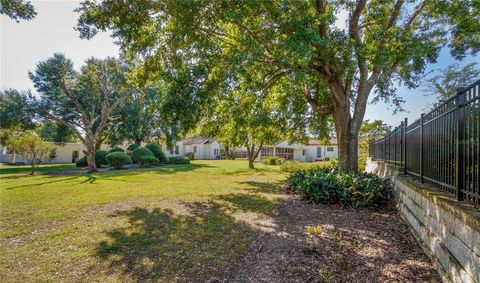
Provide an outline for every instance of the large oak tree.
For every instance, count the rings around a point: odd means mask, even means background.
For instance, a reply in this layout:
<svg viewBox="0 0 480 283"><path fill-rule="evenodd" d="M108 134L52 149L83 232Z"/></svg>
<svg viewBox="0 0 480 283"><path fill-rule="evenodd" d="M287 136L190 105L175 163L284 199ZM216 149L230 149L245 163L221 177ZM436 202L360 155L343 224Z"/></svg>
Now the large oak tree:
<svg viewBox="0 0 480 283"><path fill-rule="evenodd" d="M201 1L105 0L100 2L84 1L79 9L81 14L77 28L83 38L90 38L99 30L112 30L121 48L131 54L140 55L153 73L167 65L179 65L206 62L224 67L230 65L245 66L244 70L254 70L265 78L266 87L274 85L282 78L287 78L294 86L292 96L302 96L304 103L319 116L332 115L338 141L340 170L357 171L358 135L369 99L382 99L397 104L402 101L395 94L394 83L398 82L409 87L416 87L427 64L435 62L442 47L451 46L454 56L461 57L467 52L477 52L480 48L480 8L476 1L408 0L337 0L280 1L219 0ZM344 23L338 16L343 14L347 16Z"/></svg>
<svg viewBox="0 0 480 283"><path fill-rule="evenodd" d="M95 153L96 147L105 131L112 121L112 113L129 93L122 67L116 59L111 58L103 60L88 59L80 72L74 70L72 61L61 54L54 54L53 56L37 64L36 69L30 76L39 94L38 109L39 113L44 119L62 124L70 128L86 148L84 152L87 158L89 172L96 172Z"/></svg>

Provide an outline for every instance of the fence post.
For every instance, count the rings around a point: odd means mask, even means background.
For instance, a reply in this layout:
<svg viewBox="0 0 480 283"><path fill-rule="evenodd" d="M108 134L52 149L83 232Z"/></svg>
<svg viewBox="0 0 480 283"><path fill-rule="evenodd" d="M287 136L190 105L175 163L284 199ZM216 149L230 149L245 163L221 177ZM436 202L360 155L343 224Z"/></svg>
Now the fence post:
<svg viewBox="0 0 480 283"><path fill-rule="evenodd" d="M403 127L404 125L403 138L402 140L403 142L402 146L403 150L403 161L404 173L406 176L407 172L407 139L406 141L407 133L407 126L408 120L406 117L404 120Z"/></svg>
<svg viewBox="0 0 480 283"><path fill-rule="evenodd" d="M455 163L456 183L455 181L456 189L456 197L459 201L463 200L463 196L462 191L464 187L464 147L465 125L465 108L461 106L465 101L465 93L462 93L464 89L460 89L457 94L456 101L456 117L457 121L456 126L456 156Z"/></svg>
<svg viewBox="0 0 480 283"><path fill-rule="evenodd" d="M422 184L424 181L423 177L424 173L423 159L424 136L423 132L424 122L424 115L422 112L420 119L420 124L421 122L420 129L420 171L420 180Z"/></svg>

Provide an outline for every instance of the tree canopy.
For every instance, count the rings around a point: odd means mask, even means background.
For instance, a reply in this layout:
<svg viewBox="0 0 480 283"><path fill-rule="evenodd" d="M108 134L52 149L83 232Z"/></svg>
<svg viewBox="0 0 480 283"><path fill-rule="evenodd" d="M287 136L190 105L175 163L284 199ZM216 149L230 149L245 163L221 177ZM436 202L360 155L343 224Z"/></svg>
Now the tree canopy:
<svg viewBox="0 0 480 283"><path fill-rule="evenodd" d="M65 125L71 129L86 148L86 154L90 172L96 171L95 158L95 149L100 139L113 120L112 113L129 93L124 72L120 63L115 59L111 58L100 60L92 58L87 60L80 72L74 70L72 61L61 54L54 54L53 56L37 64L35 71L29 75L39 93L38 108L39 114L43 119Z"/></svg>
<svg viewBox="0 0 480 283"><path fill-rule="evenodd" d="M37 13L34 8L30 1L18 0L0 0L0 14L6 15L17 22L19 22L21 19L26 20L34 19Z"/></svg>
<svg viewBox="0 0 480 283"><path fill-rule="evenodd" d="M398 105L403 101L395 93L394 81L410 87L416 87L424 72L426 65L435 62L442 47L449 46L454 56L460 58L467 53L475 54L479 49L478 24L480 20L480 8L476 1L391 0L387 1L364 0L352 1L317 0L305 1L250 1L246 0L178 1L158 1L148 0L119 2L112 0L98 2L85 0L78 10L81 14L77 28L82 38L91 38L100 30L111 30L123 50L132 56L141 56L148 74L162 73L166 69L187 70L194 66L203 66L206 74L192 85L224 80L223 70L235 66L236 70L243 74L254 72L261 77L265 88L276 86L282 88L288 85L288 94L309 107L299 107L294 110L299 116L313 110L317 117L332 116L339 145L339 164L341 171L357 170L357 155L358 135L369 99L382 100ZM338 16L342 13L348 16L343 23Z"/></svg>
<svg viewBox="0 0 480 283"><path fill-rule="evenodd" d="M35 116L34 103L35 102L33 96L30 91L20 92L14 89L6 89L0 92L0 128L7 129L5 128L33 129L35 126L34 120Z"/></svg>

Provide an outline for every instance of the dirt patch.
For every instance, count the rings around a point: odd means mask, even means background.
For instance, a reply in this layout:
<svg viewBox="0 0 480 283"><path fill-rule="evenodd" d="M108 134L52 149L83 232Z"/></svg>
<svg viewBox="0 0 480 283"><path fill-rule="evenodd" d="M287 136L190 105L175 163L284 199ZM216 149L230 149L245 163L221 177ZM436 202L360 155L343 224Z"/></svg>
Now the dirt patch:
<svg viewBox="0 0 480 283"><path fill-rule="evenodd" d="M270 225L268 231L252 244L248 252L225 272L214 278L212 282L352 282L440 282L436 272L395 210L391 209L385 210L336 208L331 206L311 204L290 197L281 203L273 216L276 225Z"/></svg>

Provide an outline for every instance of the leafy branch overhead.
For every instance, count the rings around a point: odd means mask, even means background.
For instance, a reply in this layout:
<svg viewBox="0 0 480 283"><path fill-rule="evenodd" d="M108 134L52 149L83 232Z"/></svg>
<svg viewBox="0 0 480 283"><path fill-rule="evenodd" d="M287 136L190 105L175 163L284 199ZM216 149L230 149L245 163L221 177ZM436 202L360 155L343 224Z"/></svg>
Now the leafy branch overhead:
<svg viewBox="0 0 480 283"><path fill-rule="evenodd" d="M339 144L340 170L356 170L358 135L369 99L382 99L400 106L402 99L395 94L394 81L410 87L416 87L423 75L426 65L435 62L442 47L449 46L453 55L459 58L468 53L476 54L479 50L478 26L480 22L480 8L475 1L440 1L426 0L408 1L400 0L376 1L372 0L340 1L315 0L307 1L233 1L223 0L201 1L122 1L107 0L99 2L85 0L77 11L81 13L77 27L82 38L90 38L101 30L111 30L122 50L131 56L141 56L147 74L159 74L201 66L208 74L192 86L209 86L211 91L203 99L207 100L219 93L212 90L219 88L226 79L224 70L232 70L244 76L253 73L262 78L264 89L277 88L276 94L283 92L291 98L279 95L279 99L289 105L284 108L296 113L290 117L304 116L307 123L312 111L317 117L332 115ZM339 19L342 14L347 16L345 23ZM301 101L305 107L297 107Z"/></svg>

